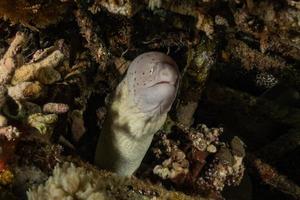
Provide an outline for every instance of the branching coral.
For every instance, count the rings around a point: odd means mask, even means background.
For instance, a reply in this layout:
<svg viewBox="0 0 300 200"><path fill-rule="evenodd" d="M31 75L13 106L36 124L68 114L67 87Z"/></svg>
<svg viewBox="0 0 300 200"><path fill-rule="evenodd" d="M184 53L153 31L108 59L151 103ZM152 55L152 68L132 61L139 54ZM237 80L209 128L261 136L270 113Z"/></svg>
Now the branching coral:
<svg viewBox="0 0 300 200"><path fill-rule="evenodd" d="M61 79L60 73L54 69L62 63L65 58L64 54L60 51L58 47L53 46L46 49L35 52L31 61L23 65L19 66L17 61L19 52L22 47L26 43L27 39L26 35L23 33L17 33L15 38L8 49L1 61L0 71L2 69L1 78L1 99L1 106L3 106L3 112L9 117L29 122L28 124L36 128L42 133L51 132L53 128L53 123L58 120L56 114L45 115L41 114L41 108L37 105L26 101L36 99L42 96L45 92L45 84L51 84ZM5 100L8 94L17 104L17 114L11 114L8 104L5 106ZM45 112L54 111L51 105L45 106ZM65 108L63 112L67 111Z"/></svg>
<svg viewBox="0 0 300 200"><path fill-rule="evenodd" d="M29 63L22 66L16 70L14 75L12 79L12 84L16 84L22 82L29 81L35 79L41 79L41 74L40 70L44 68L54 68L58 66L62 61L64 58L64 56L61 51L57 50L51 52L46 58L42 57L42 59L35 59L33 63ZM50 73L54 71L48 71L50 72L47 77L47 78L56 80L60 78L59 74L58 76L57 74L59 72L52 73ZM53 78L50 76L54 76L59 78Z"/></svg>
<svg viewBox="0 0 300 200"><path fill-rule="evenodd" d="M88 15L84 10L78 9L75 13L76 18L78 24L81 29L81 32L84 38L86 39L87 43L87 48L91 50L90 51L95 60L100 64L102 70L106 69L108 63L107 63L110 56L110 52L107 50L106 46L100 37L98 37L96 33L94 31L94 26L92 21L88 16Z"/></svg>
<svg viewBox="0 0 300 200"><path fill-rule="evenodd" d="M57 78L53 80L53 76L57 77L57 72L50 71L46 76L41 76L41 69L48 69L56 66L62 62L64 55L58 50L52 49L52 51L46 50L39 53L39 57L35 54L33 61L19 67L17 61L19 52L22 46L24 46L26 40L26 35L22 33L17 33L17 34L3 58L2 57L0 70L2 70L1 77L1 106L4 106L6 95L8 95L14 99L18 103L21 108L22 106L19 102L26 100L31 100L40 97L43 92L43 85L39 82L46 83L44 82L51 83L58 80ZM37 81L33 82L29 81L39 80L40 82ZM11 86L10 83L14 84L16 86ZM48 57L48 53L50 54Z"/></svg>
<svg viewBox="0 0 300 200"><path fill-rule="evenodd" d="M0 62L0 83L1 85L9 82L15 70L18 66L17 65L17 60L16 62L17 56L22 47L26 44L27 38L26 34L19 32L18 32L10 45L9 49L6 52Z"/></svg>
<svg viewBox="0 0 300 200"><path fill-rule="evenodd" d="M257 170L257 172L263 181L264 182L284 192L289 194L295 198L295 199L299 199L300 197L300 187L292 181L290 180L285 176L278 173L278 171L271 166L261 160L253 155L249 155L247 158L251 163L251 167L252 167Z"/></svg>
<svg viewBox="0 0 300 200"><path fill-rule="evenodd" d="M0 139L1 151L0 155L1 169L2 170L0 180L5 184L10 184L14 176L11 169L15 163L15 149L21 140L32 134L37 130L41 133L50 136L54 128L54 125L58 118L57 114L47 114L43 113L40 105L28 101L35 100L46 94L46 84L53 84L61 79L60 73L53 68L61 64L65 57L56 45L49 48L35 52L31 60L25 64L23 62L29 60L23 56L25 45L29 39L25 33L18 32L0 62L0 110L1 114ZM45 112L49 112L64 113L68 111L68 106L63 109L53 108L57 104L45 104ZM12 123L11 119L12 119L19 123ZM35 129L29 129L30 126ZM44 141L47 140L45 136Z"/></svg>

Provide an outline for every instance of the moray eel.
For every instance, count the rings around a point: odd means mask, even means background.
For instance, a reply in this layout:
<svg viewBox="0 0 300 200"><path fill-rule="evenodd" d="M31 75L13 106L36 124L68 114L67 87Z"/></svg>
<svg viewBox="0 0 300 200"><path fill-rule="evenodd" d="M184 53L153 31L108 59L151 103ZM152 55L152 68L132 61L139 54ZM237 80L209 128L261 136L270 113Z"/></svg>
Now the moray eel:
<svg viewBox="0 0 300 200"><path fill-rule="evenodd" d="M140 165L150 145L154 134L159 130L166 120L167 114L171 107L177 93L180 75L176 64L171 57L159 52L147 52L136 57L131 63L124 78L117 87L113 95L103 127L102 131L99 137L95 155L95 164L103 169L115 172L120 175L131 176Z"/></svg>

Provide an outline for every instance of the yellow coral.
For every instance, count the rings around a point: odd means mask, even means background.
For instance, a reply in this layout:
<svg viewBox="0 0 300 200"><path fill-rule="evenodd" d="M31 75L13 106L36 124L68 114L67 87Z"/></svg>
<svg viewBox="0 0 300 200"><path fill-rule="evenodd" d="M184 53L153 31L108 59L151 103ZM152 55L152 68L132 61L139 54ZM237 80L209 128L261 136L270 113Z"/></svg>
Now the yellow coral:
<svg viewBox="0 0 300 200"><path fill-rule="evenodd" d="M56 74L54 78L50 76L48 74L46 78L44 74L42 78L39 70L43 68L54 68L58 66L63 60L64 56L59 50L55 50L42 60L38 60L37 62L29 63L26 64L17 69L12 79L12 84L15 85L21 82L29 81L35 79L38 75L38 79L42 79L42 82L51 83L56 80L60 79L60 75ZM46 81L47 77L52 79ZM54 72L57 73L59 72Z"/></svg>
<svg viewBox="0 0 300 200"><path fill-rule="evenodd" d="M8 95L12 97L14 99L18 101L18 100L31 99L35 99L42 95L42 85L38 82L23 82L13 86L9 87L8 90Z"/></svg>
<svg viewBox="0 0 300 200"><path fill-rule="evenodd" d="M7 185L11 183L12 183L14 176L12 172L10 170L6 169L7 170L3 170L0 174L0 184L3 185Z"/></svg>

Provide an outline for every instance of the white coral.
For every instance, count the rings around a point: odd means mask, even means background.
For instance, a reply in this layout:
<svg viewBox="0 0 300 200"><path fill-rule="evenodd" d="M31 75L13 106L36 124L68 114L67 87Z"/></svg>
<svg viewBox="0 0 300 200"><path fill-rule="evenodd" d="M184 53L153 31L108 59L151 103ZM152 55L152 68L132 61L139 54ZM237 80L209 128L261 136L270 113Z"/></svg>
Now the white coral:
<svg viewBox="0 0 300 200"><path fill-rule="evenodd" d="M56 166L53 172L53 176L48 179L44 185L40 185L29 190L27 193L28 200L69 200L73 199L84 200L107 200L106 195L104 190L100 190L99 183L99 178L92 172L85 169L81 167L76 167L71 163L65 163L61 166Z"/></svg>

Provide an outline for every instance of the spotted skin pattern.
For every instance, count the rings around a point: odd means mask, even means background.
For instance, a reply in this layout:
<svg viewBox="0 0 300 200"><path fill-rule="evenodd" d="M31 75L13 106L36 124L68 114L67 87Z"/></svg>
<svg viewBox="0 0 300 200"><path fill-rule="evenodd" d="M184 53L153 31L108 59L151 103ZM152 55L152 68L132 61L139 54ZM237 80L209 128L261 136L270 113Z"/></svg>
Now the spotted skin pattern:
<svg viewBox="0 0 300 200"><path fill-rule="evenodd" d="M108 114L104 123L103 128L98 141L95 157L95 164L101 168L109 170L125 176L132 175L139 166L150 145L154 134L160 129L164 122L175 98L178 88L180 75L176 64L171 57L159 52L147 52L135 58L130 65L126 75L115 91L111 104L108 109Z"/></svg>
<svg viewBox="0 0 300 200"><path fill-rule="evenodd" d="M145 113L160 108L160 113L168 112L175 98L178 86L178 78L179 74L177 66L173 59L166 55L162 53L158 52L149 52L141 55L134 59L129 68L127 74L126 79L128 80L129 92L134 98L134 101L139 109Z"/></svg>

